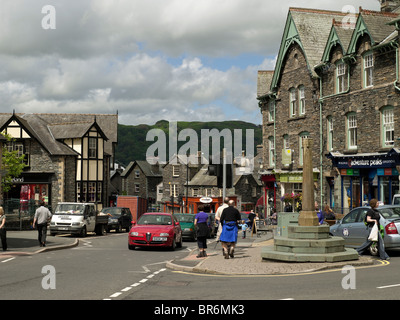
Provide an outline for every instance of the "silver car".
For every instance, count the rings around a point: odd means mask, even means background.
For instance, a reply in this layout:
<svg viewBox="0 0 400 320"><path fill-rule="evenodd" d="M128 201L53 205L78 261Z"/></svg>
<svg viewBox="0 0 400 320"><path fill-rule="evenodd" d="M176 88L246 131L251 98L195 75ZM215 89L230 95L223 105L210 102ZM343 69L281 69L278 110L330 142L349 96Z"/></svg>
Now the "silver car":
<svg viewBox="0 0 400 320"><path fill-rule="evenodd" d="M344 237L346 246L356 248L365 242L368 236L368 230L364 222L365 217L370 207L359 207L351 211L334 225L330 227L330 235ZM380 213L380 224L384 229L384 239L385 249L400 247L400 205L384 205L377 208ZM376 255L377 253L376 247L371 247L371 254Z"/></svg>

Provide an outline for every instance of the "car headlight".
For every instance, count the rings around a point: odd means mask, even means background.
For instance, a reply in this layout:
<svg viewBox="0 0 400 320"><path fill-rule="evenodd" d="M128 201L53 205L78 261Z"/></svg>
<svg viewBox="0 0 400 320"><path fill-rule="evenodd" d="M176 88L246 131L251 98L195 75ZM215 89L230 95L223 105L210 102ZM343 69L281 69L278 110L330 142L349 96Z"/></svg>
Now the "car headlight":
<svg viewBox="0 0 400 320"><path fill-rule="evenodd" d="M133 236L139 236L139 233L137 232L131 232L130 235Z"/></svg>
<svg viewBox="0 0 400 320"><path fill-rule="evenodd" d="M80 226L80 222L74 222L73 221L72 226Z"/></svg>
<svg viewBox="0 0 400 320"><path fill-rule="evenodd" d="M110 223L117 223L118 221L118 219L113 218L109 218L108 221Z"/></svg>
<svg viewBox="0 0 400 320"><path fill-rule="evenodd" d="M160 236L169 236L169 233L160 233Z"/></svg>

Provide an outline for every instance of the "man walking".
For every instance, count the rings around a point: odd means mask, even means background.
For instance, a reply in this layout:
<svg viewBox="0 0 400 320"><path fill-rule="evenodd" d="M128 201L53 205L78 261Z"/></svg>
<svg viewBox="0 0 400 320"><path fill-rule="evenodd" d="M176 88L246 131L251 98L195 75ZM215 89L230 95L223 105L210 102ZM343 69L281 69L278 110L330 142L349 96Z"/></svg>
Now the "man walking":
<svg viewBox="0 0 400 320"><path fill-rule="evenodd" d="M38 236L39 243L41 247L45 247L46 245L47 226L48 222L51 218L52 215L50 211L45 207L44 206L44 201L40 200L40 206L36 211L34 216L33 227L34 229L37 222Z"/></svg>
<svg viewBox="0 0 400 320"><path fill-rule="evenodd" d="M218 208L215 215L215 219L218 223L218 227L216 239L217 242L220 241L220 237L222 230L222 225L220 220L223 210L228 207L229 198L227 197L224 198L224 203L219 207Z"/></svg>

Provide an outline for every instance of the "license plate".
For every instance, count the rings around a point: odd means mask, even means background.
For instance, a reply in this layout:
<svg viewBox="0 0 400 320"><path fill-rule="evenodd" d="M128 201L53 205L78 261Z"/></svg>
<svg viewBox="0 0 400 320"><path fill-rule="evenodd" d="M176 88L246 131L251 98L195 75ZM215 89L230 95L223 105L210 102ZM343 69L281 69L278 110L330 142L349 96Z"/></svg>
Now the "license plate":
<svg viewBox="0 0 400 320"><path fill-rule="evenodd" d="M167 241L167 237L153 237L153 241Z"/></svg>
<svg viewBox="0 0 400 320"><path fill-rule="evenodd" d="M59 230L68 230L68 228L66 227L59 227Z"/></svg>

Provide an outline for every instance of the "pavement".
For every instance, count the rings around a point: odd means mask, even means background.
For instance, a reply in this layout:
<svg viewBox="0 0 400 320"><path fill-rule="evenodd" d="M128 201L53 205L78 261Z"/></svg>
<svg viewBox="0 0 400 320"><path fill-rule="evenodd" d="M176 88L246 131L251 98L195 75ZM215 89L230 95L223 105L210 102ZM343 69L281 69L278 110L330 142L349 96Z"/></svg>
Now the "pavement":
<svg viewBox="0 0 400 320"><path fill-rule="evenodd" d="M307 263L283 262L261 259L261 247L273 245L273 231L265 232L259 236L248 234L246 238L242 239L240 230L234 258L225 259L222 254L222 248L221 243L209 238L209 241L206 258L197 258L198 249L191 250L185 257L172 260L167 263L167 268L178 271L206 274L231 275L277 275L307 273L330 269L337 269L346 265L363 266L379 264L380 260L370 256L360 256L360 260L329 263ZM7 237L8 251L0 251L0 261L17 256L38 254L54 250L60 250L77 246L79 243L79 238L68 235L47 236L47 240L46 247L40 247L37 237L38 235L37 230L31 230L27 231L7 231ZM196 246L196 242L184 242L184 246L187 245L191 247Z"/></svg>
<svg viewBox="0 0 400 320"><path fill-rule="evenodd" d="M360 266L371 266L377 264L382 264L379 259L369 256L360 256L359 260L338 262L313 263L311 262L285 262L262 259L261 254L262 247L269 246L273 246L273 230L262 233L259 237L255 234L246 236L243 240L241 236L241 231L239 231L238 240L235 250L234 258L226 259L223 256L221 243L211 240L208 245L206 258L197 258L198 249L193 250L185 257L181 259L176 259L167 263L167 268L178 271L204 274L227 275L274 275L301 274L314 272L331 269L340 269L344 266L351 265L355 267Z"/></svg>
<svg viewBox="0 0 400 320"><path fill-rule="evenodd" d="M59 250L76 246L79 244L79 240L75 237L68 235L53 236L47 235L46 247L40 247L38 239L38 230L18 231L13 231L7 230L7 244L8 248L7 251L2 251L0 246L0 261L9 257L25 255L31 255L54 250Z"/></svg>

